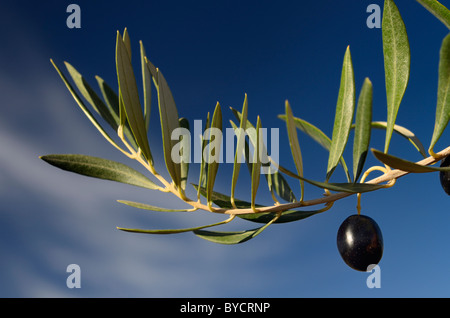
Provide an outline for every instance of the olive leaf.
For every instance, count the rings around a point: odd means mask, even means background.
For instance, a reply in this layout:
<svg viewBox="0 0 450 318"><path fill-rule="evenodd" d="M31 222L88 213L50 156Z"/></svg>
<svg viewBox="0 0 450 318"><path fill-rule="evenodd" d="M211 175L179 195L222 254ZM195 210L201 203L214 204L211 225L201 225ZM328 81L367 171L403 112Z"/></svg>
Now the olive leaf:
<svg viewBox="0 0 450 318"><path fill-rule="evenodd" d="M103 136L105 139L109 141L112 145L121 150L121 149L113 139L106 132L93 115L85 105L80 97L73 88L72 86L65 76L62 72L53 61L51 58L51 62L54 67L65 84L67 88L77 103L78 105L91 122Z"/></svg>
<svg viewBox="0 0 450 318"><path fill-rule="evenodd" d="M201 140L201 157L200 166L199 179L198 183L203 187L206 187L207 167L207 165L205 161L205 156L204 158L203 152L206 146L207 141L205 137L205 131L209 128L210 124L210 114L208 111L206 121L205 128L202 135L200 136ZM197 190L197 199L200 200L200 186Z"/></svg>
<svg viewBox="0 0 450 318"><path fill-rule="evenodd" d="M416 149L421 153L423 157L427 157L426 151L423 145L419 139L413 132L406 128L402 126L395 124L394 127L394 132L395 132L401 136L409 140ZM377 129L386 129L387 127L387 122L383 121L376 121L371 123L371 127Z"/></svg>
<svg viewBox="0 0 450 318"><path fill-rule="evenodd" d="M387 103L387 124L385 146L384 150L387 154L393 131L393 128L395 123L399 108L408 84L410 72L410 51L409 42L405 26L399 11L393 0L385 0L382 21L382 35L385 75Z"/></svg>
<svg viewBox="0 0 450 318"><path fill-rule="evenodd" d="M262 166L266 167L268 173L264 174L266 178L269 189L271 193L275 192L279 197L288 202L292 202L296 200L295 196L289 185L283 176L276 170L269 166L272 159L267 155L267 150L264 144L262 144L263 149L261 154L264 158L269 160L269 163L262 162ZM256 136L253 124L248 120L246 122L246 132L253 147L256 145ZM231 110L237 120L241 121L242 115L239 111L230 107ZM252 163L247 160L246 161L251 175L252 169ZM249 146L246 140L245 143L245 154L249 153ZM237 126L231 119L230 122L236 132ZM246 155L246 159L249 157Z"/></svg>
<svg viewBox="0 0 450 318"><path fill-rule="evenodd" d="M175 145L176 141L171 138L173 131L179 127L179 120L178 113L173 96L167 83L161 71L157 68L157 84L159 109L162 135L164 157L167 169L175 185L179 188L181 181L181 169L180 164L173 161L171 156L173 147Z"/></svg>
<svg viewBox="0 0 450 318"><path fill-rule="evenodd" d="M119 99L117 95L114 91L100 76L95 76L103 96L103 98L109 111L113 118L115 123L113 128L116 132L121 122L120 117L119 103ZM123 129L124 134L127 139L128 143L130 144L133 149L137 150L138 147L134 138L131 132L128 122L125 122Z"/></svg>
<svg viewBox="0 0 450 318"><path fill-rule="evenodd" d="M301 152L296 129L293 118L292 110L288 101L285 102L286 118L286 123L291 151L294 161L298 175L301 177L303 176L303 165ZM300 201L304 200L303 199L304 193L304 184L302 179L300 179L301 192L301 196Z"/></svg>
<svg viewBox="0 0 450 318"><path fill-rule="evenodd" d="M366 77L359 96L357 107L355 125L353 151L353 166L354 182L358 180L363 168L367 155L370 141L371 133L372 108L373 90L371 81Z"/></svg>
<svg viewBox="0 0 450 318"><path fill-rule="evenodd" d="M117 202L133 207L146 210L162 212L184 212L191 211L188 209L171 209L158 207L151 205L148 204L131 201L125 200L117 200Z"/></svg>
<svg viewBox="0 0 450 318"><path fill-rule="evenodd" d="M152 156L150 149L141 106L135 77L131 62L131 57L130 50L118 32L117 31L116 48L116 64L120 95L129 125L138 145L146 159L152 164ZM121 118L124 117L122 113Z"/></svg>
<svg viewBox="0 0 450 318"><path fill-rule="evenodd" d="M311 211L293 210L287 210L282 212L278 219L272 223L285 223L292 222L304 219L308 217L322 212L322 210ZM236 215L240 218L253 222L258 223L262 223L266 224L272 220L274 216L274 212L266 212L262 213L258 213L242 214ZM222 208L230 209L233 208L230 203L230 197L224 194L214 191L213 190L212 197L213 203ZM237 208L242 209L247 209L251 208L251 203L240 199L236 199L235 203ZM204 187L198 187L198 185L192 185L197 188L202 195L206 194ZM254 205L257 207L263 207L260 205Z"/></svg>
<svg viewBox="0 0 450 318"><path fill-rule="evenodd" d="M408 172L415 173L424 173L440 171L450 171L450 167L443 167L425 166L406 160L397 157L392 155L386 154L377 150L373 149L372 148L372 152L376 158L385 164L392 168L397 169Z"/></svg>
<svg viewBox="0 0 450 318"><path fill-rule="evenodd" d="M440 53L438 84L437 105L436 108L435 125L430 145L429 147L431 153L435 145L441 136L443 132L447 126L450 118L450 34L443 39L440 51Z"/></svg>
<svg viewBox="0 0 450 318"><path fill-rule="evenodd" d="M356 193L363 193L377 190L386 186L379 184L357 183L336 183L320 182L303 178L302 179L306 182L320 188L325 189L332 191L351 193L355 194Z"/></svg>
<svg viewBox="0 0 450 318"><path fill-rule="evenodd" d="M298 117L293 117L295 126L303 132L314 140L325 149L328 151L330 150L331 140L324 132L314 125L305 120ZM340 162L346 175L348 181L350 182L351 178L346 164L344 159L341 155ZM285 121L287 115L281 114L277 117Z"/></svg>
<svg viewBox="0 0 450 318"><path fill-rule="evenodd" d="M443 5L436 0L416 0L437 18L448 28L450 29L450 11Z"/></svg>
<svg viewBox="0 0 450 318"><path fill-rule="evenodd" d="M143 45L142 41L140 41L140 48L141 68L143 85L144 105L144 115L145 127L148 131L150 118L151 108L151 95L152 97L151 90L152 76L148 65L146 60L146 56L145 49Z"/></svg>
<svg viewBox="0 0 450 318"><path fill-rule="evenodd" d="M327 182L329 180L333 172L337 166L344 151L349 136L350 128L352 123L355 105L355 84L352 60L349 46L348 46L345 53L342 69L340 85L333 129L328 162L326 178Z"/></svg>
<svg viewBox="0 0 450 318"><path fill-rule="evenodd" d="M260 183L261 165L262 144L261 127L261 121L259 115L257 119L256 132L256 141L255 148L252 165L251 186L251 205L252 209L255 209L255 204L256 194Z"/></svg>
<svg viewBox="0 0 450 318"><path fill-rule="evenodd" d="M50 164L61 169L82 175L107 180L114 181L127 184L154 190L159 188L155 183L139 172L130 167L121 163L105 159L85 155L69 154L42 155L40 158Z"/></svg>
<svg viewBox="0 0 450 318"><path fill-rule="evenodd" d="M257 236L276 220L275 216L272 220L263 226L255 229L243 231L235 232L223 232L219 231L199 230L194 230L193 233L197 236L206 240L216 243L229 245L242 243L247 241Z"/></svg>
<svg viewBox="0 0 450 318"><path fill-rule="evenodd" d="M269 190L273 196L275 192L279 197L288 202L292 202L296 201L296 198L288 183L281 173L277 170L268 167L268 173L263 173L266 178ZM247 130L249 138L253 145L255 137L255 135L252 130ZM245 155L246 161L251 175L253 168L252 163L247 160L248 156L249 155ZM249 146L247 141L245 140L244 148L245 154L249 154ZM238 129L235 123L230 119L230 123L235 131ZM266 150L263 143L262 145L263 149L262 155L264 155ZM248 125L253 126L249 121L247 121ZM237 116L240 116L240 113L236 111ZM266 163L262 163L263 166Z"/></svg>
<svg viewBox="0 0 450 318"><path fill-rule="evenodd" d="M210 134L209 141L209 153L207 177L207 185L206 183L207 194L206 198L207 198L208 205L211 205L212 200L211 198L216 176L218 171L222 139L222 115L221 108L219 103L217 103L211 122Z"/></svg>
<svg viewBox="0 0 450 318"><path fill-rule="evenodd" d="M195 231L205 228L212 227L220 225L225 224L229 221L227 220L215 223L196 227L177 229L137 229L129 228L117 227L117 229L128 232L138 233L145 234L171 234L182 233L186 232Z"/></svg>
<svg viewBox="0 0 450 318"><path fill-rule="evenodd" d="M244 146L245 138L245 133L247 121L248 109L248 104L247 93L245 96L241 114L239 129L235 129L235 132L237 139L232 176L231 187L231 201L233 205L234 199L235 191L240 169L240 159L241 159Z"/></svg>
<svg viewBox="0 0 450 318"><path fill-rule="evenodd" d="M183 191L185 191L188 178L189 167L190 145L190 134L187 136L185 135L180 137L183 139L179 142L182 144L181 146L183 153L180 153L181 160L180 167L180 185ZM183 128L189 131L189 121L185 118L184 117L179 119L179 124L180 128Z"/></svg>
<svg viewBox="0 0 450 318"><path fill-rule="evenodd" d="M113 116L114 113L109 109L96 93L91 87L85 79L72 65L67 62L64 62L65 66L71 77L76 86L82 95L89 103L96 112L117 132L117 123Z"/></svg>

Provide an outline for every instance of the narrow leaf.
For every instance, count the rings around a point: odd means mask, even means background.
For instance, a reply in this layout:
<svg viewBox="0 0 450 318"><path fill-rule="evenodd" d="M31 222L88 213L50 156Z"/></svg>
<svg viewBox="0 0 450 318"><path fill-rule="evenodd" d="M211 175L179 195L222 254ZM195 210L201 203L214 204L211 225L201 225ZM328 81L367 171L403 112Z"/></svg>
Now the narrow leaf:
<svg viewBox="0 0 450 318"><path fill-rule="evenodd" d="M171 155L172 149L176 142L171 137L173 131L179 127L179 120L177 108L171 91L163 75L159 69L157 69L158 96L161 127L163 144L164 156L167 169L172 179L176 186L180 186L181 180L181 165L173 161Z"/></svg>
<svg viewBox="0 0 450 318"><path fill-rule="evenodd" d="M306 211L289 210L282 212L278 219L273 222L276 223L286 223L300 220L313 215L321 212L320 210L314 211ZM246 220L258 223L262 223L266 224L272 220L275 214L271 212L265 213L256 213L236 215L239 217ZM213 191L212 195L212 199L214 203L219 207L229 209L233 208L230 203L230 199L227 195L217 192ZM242 209L246 209L251 208L251 203L249 202L238 199L237 198L235 202L237 208ZM193 186L199 189L203 196L205 194L205 188L200 188L196 185ZM261 207L263 206L257 205L255 207Z"/></svg>
<svg viewBox="0 0 450 318"><path fill-rule="evenodd" d="M409 140L416 149L425 157L427 157L426 151L423 145L416 135L413 132L406 128L402 126L395 124L394 127L394 132L398 133L401 136ZM371 126L372 128L381 129L386 129L387 127L387 122L381 121L371 122Z"/></svg>
<svg viewBox="0 0 450 318"><path fill-rule="evenodd" d="M259 228L254 229L245 231L237 232L225 232L202 230L195 230L194 234L201 238L215 243L231 245L232 244L237 244L245 242L257 236L263 231L271 224L276 220L275 216L270 222Z"/></svg>
<svg viewBox="0 0 450 318"><path fill-rule="evenodd" d="M292 111L288 101L285 102L286 116L286 123L287 127L288 135L291 151L294 161L298 175L302 177L303 175L303 165L301 152L296 129L294 122L293 117ZM304 196L304 184L302 179L300 179L301 193L300 201L302 201Z"/></svg>
<svg viewBox="0 0 450 318"><path fill-rule="evenodd" d="M209 150L208 168L207 175L207 201L209 206L213 200L211 198L216 176L218 171L220 159L220 155L222 139L222 115L221 108L219 103L217 103L212 119L211 124L209 142L208 150Z"/></svg>
<svg viewBox="0 0 450 318"><path fill-rule="evenodd" d="M136 202L124 200L118 200L118 202L126 205L140 209L148 210L152 211L165 212L185 212L190 210L188 209L171 209L158 207L150 205L143 203Z"/></svg>
<svg viewBox="0 0 450 318"><path fill-rule="evenodd" d="M247 94L245 94L244 101L241 114L239 129L235 129L237 139L236 146L234 162L233 169L231 187L231 201L233 205L236 186L240 169L240 163L244 147L245 137L245 133L247 121L248 109L248 103Z"/></svg>
<svg viewBox="0 0 450 318"><path fill-rule="evenodd" d="M132 66L130 56L125 44L121 37L119 32L117 32L116 51L116 57L117 75L124 108L125 110L129 125L138 145L146 159L150 162L152 162L152 157L147 136L147 132L140 103L136 80Z"/></svg>
<svg viewBox="0 0 450 318"><path fill-rule="evenodd" d="M117 124L113 117L113 115L103 102L98 96L85 79L71 64L65 62L66 69L67 69L75 84L82 95L89 103L96 112L117 132Z"/></svg>
<svg viewBox="0 0 450 318"><path fill-rule="evenodd" d="M117 128L121 123L120 116L119 103L119 99L117 95L109 85L100 77L96 76L97 81L101 91L106 104L115 122L114 128L117 132ZM128 143L133 147L136 151L138 147L134 138L131 132L128 122L125 121L123 128L124 135L127 139Z"/></svg>
<svg viewBox="0 0 450 318"><path fill-rule="evenodd" d="M106 140L107 140L114 146L118 149L121 149L113 139L108 135L89 110L84 104L80 97L79 96L75 91L65 76L52 60L50 60L52 64L58 73L68 89L71 94L81 109L91 122L103 136Z"/></svg>
<svg viewBox="0 0 450 318"><path fill-rule="evenodd" d="M47 155L40 157L44 161L60 169L95 178L114 181L150 189L158 189L159 187L144 175L137 171L121 163L105 159L83 155L69 154L64 154L60 155Z"/></svg>
<svg viewBox="0 0 450 318"><path fill-rule="evenodd" d="M146 60L146 56L145 49L143 45L142 41L140 41L140 46L141 68L143 85L144 105L144 115L145 127L148 131L150 118L151 108L151 88L152 76L148 65Z"/></svg>
<svg viewBox="0 0 450 318"><path fill-rule="evenodd" d="M306 134L314 140L325 149L329 152L331 145L331 140L324 132L314 125L298 117L294 117L294 122L296 127ZM348 168L343 157L341 155L340 162L342 166L349 182L352 180L349 173ZM285 121L286 119L286 115L282 114L277 117Z"/></svg>
<svg viewBox="0 0 450 318"><path fill-rule="evenodd" d="M331 191L343 192L350 193L361 193L373 191L386 187L384 185L380 184L357 183L335 183L321 182L310 180L305 178L301 178L305 181L313 185L323 189L327 189Z"/></svg>
<svg viewBox="0 0 450 318"><path fill-rule="evenodd" d="M338 164L343 153L348 140L350 128L352 123L355 105L355 87L354 74L350 50L348 46L347 48L344 57L339 91L332 136L332 141L330 147L326 179L328 180Z"/></svg>
<svg viewBox="0 0 450 318"><path fill-rule="evenodd" d="M187 232L199 230L205 228L221 225L226 223L229 221L225 220L227 221L223 221L212 224L201 226L188 228L178 229L157 229L153 230L149 229L136 229L117 227L117 229L128 232L138 233L145 234L174 234Z"/></svg>
<svg viewBox="0 0 450 318"><path fill-rule="evenodd" d="M305 219L309 217L322 212L322 210L305 211L299 210L288 210L283 212L279 218L273 223L286 223L293 222ZM241 218L251 222L260 223L266 223L270 221L274 217L274 213L269 212L267 213L258 213L238 215Z"/></svg>
<svg viewBox="0 0 450 318"><path fill-rule="evenodd" d="M183 144L181 146L183 153L180 154L181 158L180 169L180 185L184 192L185 191L186 185L188 178L189 167L190 153L190 137L186 136L182 136L182 141L179 141ZM180 128L183 128L188 130L189 132L189 121L185 118L180 118L179 121Z"/></svg>
<svg viewBox="0 0 450 318"><path fill-rule="evenodd" d="M295 194L294 194L287 181L279 171L277 171L269 174L265 174L269 186L269 190L272 192L274 191L279 197L288 202L295 202L296 200Z"/></svg>
<svg viewBox="0 0 450 318"><path fill-rule="evenodd" d="M279 171L272 171L269 166L269 173L263 173L266 178L269 190L273 195L275 194L284 200L288 202L293 202L297 200L287 181ZM251 176L253 169L252 162L248 161L249 155L249 147L248 143L245 139L244 147L245 159ZM252 130L247 130L250 141L252 142L256 137ZM230 119L230 123L235 131L238 129L235 123ZM265 154L267 150L262 143L263 150L262 154ZM246 127L252 129L254 127L248 120L247 122L250 127ZM240 118L241 114L236 111L237 118Z"/></svg>
<svg viewBox="0 0 450 318"><path fill-rule="evenodd" d="M387 153L392 135L393 129L401 102L408 84L410 71L410 51L409 42L405 26L399 11L393 0L385 0L382 21L382 34L385 74L387 105L387 127L384 153Z"/></svg>
<svg viewBox="0 0 450 318"><path fill-rule="evenodd" d="M440 53L439 69L438 82L438 88L436 112L435 123L434 129L429 149L432 150L429 152L432 152L435 145L441 136L448 124L450 117L450 34L444 38L441 46Z"/></svg>
<svg viewBox="0 0 450 318"><path fill-rule="evenodd" d="M448 28L450 29L450 11L444 6L436 0L416 0L437 18Z"/></svg>
<svg viewBox="0 0 450 318"><path fill-rule="evenodd" d="M201 187L206 187L207 169L207 165L205 160L205 156L203 154L205 148L207 143L207 141L205 137L205 132L208 128L209 130L210 122L210 113L208 112L206 120L205 129L203 133L201 136L201 147L202 151L201 156L200 170L199 175L199 180L198 182ZM197 195L198 201L200 198L200 186L197 190Z"/></svg>
<svg viewBox="0 0 450 318"><path fill-rule="evenodd" d="M260 181L261 169L261 158L262 146L261 125L261 121L259 115L257 119L256 132L256 144L253 159L251 182L251 203L252 209L255 209L255 202L256 196Z"/></svg>
<svg viewBox="0 0 450 318"><path fill-rule="evenodd" d="M424 173L440 171L450 171L450 167L444 167L424 166L387 154L374 149L371 149L375 157L382 162L392 168L397 169L408 172L415 173Z"/></svg>
<svg viewBox="0 0 450 318"><path fill-rule="evenodd" d="M358 101L354 136L353 153L353 166L354 182L358 180L363 168L366 159L370 141L371 133L372 108L373 90L371 81L367 78L366 78L362 87Z"/></svg>

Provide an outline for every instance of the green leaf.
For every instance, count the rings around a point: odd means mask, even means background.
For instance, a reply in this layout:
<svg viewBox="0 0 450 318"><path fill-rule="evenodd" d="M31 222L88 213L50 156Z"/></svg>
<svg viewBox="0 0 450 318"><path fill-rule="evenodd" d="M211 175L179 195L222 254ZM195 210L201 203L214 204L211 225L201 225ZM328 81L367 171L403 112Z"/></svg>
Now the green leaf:
<svg viewBox="0 0 450 318"><path fill-rule="evenodd" d="M330 150L331 144L331 140L324 132L314 125L298 117L294 117L294 122L296 127L306 134L328 151ZM349 182L351 181L351 179L347 166L343 157L341 155L340 162L342 166ZM282 120L286 120L286 115L282 114L277 116Z"/></svg>
<svg viewBox="0 0 450 318"><path fill-rule="evenodd" d="M115 122L114 126L116 131L121 122L120 120L119 99L117 95L109 85L100 77L96 75L96 78L106 104ZM127 139L129 144L133 147L136 151L138 147L134 138L131 132L128 122L127 121L123 127L124 134Z"/></svg>
<svg viewBox="0 0 450 318"><path fill-rule="evenodd" d="M144 175L137 171L121 163L105 159L83 155L71 154L58 154L54 155L50 155L40 156L41 159L50 164L61 169L82 175L101 179L114 181L149 189L159 189L159 187Z"/></svg>
<svg viewBox="0 0 450 318"><path fill-rule="evenodd" d="M262 144L263 142L261 134L261 121L259 115L257 119L256 134L256 146L254 152L253 160L252 165L251 188L251 206L253 210L255 207L255 202L256 196L260 181L261 169L261 162Z"/></svg>
<svg viewBox="0 0 450 318"><path fill-rule="evenodd" d="M227 232L216 231L202 230L195 230L194 234L203 239L210 241L214 243L229 245L237 244L245 242L253 238L262 232L267 226L262 227L250 230L243 231Z"/></svg>
<svg viewBox="0 0 450 318"><path fill-rule="evenodd" d="M117 227L117 229L128 232L138 233L145 234L174 234L187 232L199 230L205 228L216 226L224 224L228 222L228 220L223 221L212 224L195 227L179 229L157 229L153 230L149 229L136 229Z"/></svg>
<svg viewBox="0 0 450 318"><path fill-rule="evenodd" d="M295 195L291 189L287 181L279 171L272 171L270 167L268 173L264 173L267 181L268 187L272 194L276 193L279 197L288 202L292 202L296 201ZM249 150L248 142L246 140L244 145L246 162L249 168L250 176L252 173L253 167L251 162L247 161ZM255 137L252 131L248 129L250 141ZM230 123L235 131L238 129L235 123L230 119ZM239 119L240 117L240 113L236 111ZM253 127L250 122L247 121L251 128ZM263 152L266 151L264 145L261 145L264 147Z"/></svg>
<svg viewBox="0 0 450 318"><path fill-rule="evenodd" d="M343 154L349 136L350 128L352 123L355 105L355 85L354 74L350 50L351 48L347 47L344 58L341 76L340 86L337 103L331 143L327 169L327 174L326 179L329 180L338 163Z"/></svg>
<svg viewBox="0 0 450 318"><path fill-rule="evenodd" d="M447 126L450 118L450 34L444 38L441 46L439 66L438 87L437 101L435 123L434 129L429 149L431 154L435 145L441 136L443 132Z"/></svg>
<svg viewBox="0 0 450 318"><path fill-rule="evenodd" d="M295 194L293 192L288 183L281 173L278 171L276 171L272 173L265 174L268 183L269 189L272 193L274 191L279 197L288 202L295 202L296 200Z"/></svg>
<svg viewBox="0 0 450 318"><path fill-rule="evenodd" d="M403 137L409 140L420 153L425 157L427 157L426 151L422 143L421 142L413 132L402 126L395 124L394 127L394 131ZM372 128L381 129L386 129L387 127L387 122L381 121L371 122L371 126Z"/></svg>
<svg viewBox="0 0 450 318"><path fill-rule="evenodd" d="M152 77L146 58L145 49L143 45L142 41L140 41L140 50L141 64L141 68L143 84L144 106L144 115L145 127L148 131L150 118L151 108L151 87Z"/></svg>
<svg viewBox="0 0 450 318"><path fill-rule="evenodd" d="M176 142L171 139L172 132L179 127L179 120L178 113L174 99L170 89L161 71L157 68L157 75L159 108L161 125L163 144L164 156L167 169L176 186L180 186L181 178L181 169L180 164L175 163L172 159L171 155L172 149Z"/></svg>
<svg viewBox="0 0 450 318"><path fill-rule="evenodd" d="M117 124L113 117L113 113L110 111L84 78L70 63L64 62L67 69L75 84L82 95L89 103L96 112L117 132Z"/></svg>
<svg viewBox="0 0 450 318"><path fill-rule="evenodd" d="M283 212L279 218L272 223L287 223L302 220L309 217L322 212L322 210L307 211L297 210L288 210ZM241 218L252 222L259 223L266 223L270 221L274 217L274 213L269 212L267 213L258 213L238 215Z"/></svg>
<svg viewBox="0 0 450 318"><path fill-rule="evenodd" d="M209 206L211 203L211 197L215 181L219 166L220 153L221 149L220 148L222 141L222 115L221 108L219 103L217 103L212 119L211 124L209 142L209 153L207 177L207 183L206 187L207 191L207 201ZM213 145L215 147L210 147Z"/></svg>
<svg viewBox="0 0 450 318"><path fill-rule="evenodd" d="M143 116L142 109L140 104L138 91L135 77L131 62L131 56L119 32L117 32L116 47L116 57L117 75L119 84L119 88L127 118L129 125L138 145L146 159L152 164L152 156L150 150L145 123Z"/></svg>
<svg viewBox="0 0 450 318"><path fill-rule="evenodd" d="M114 146L118 149L121 149L117 144L105 131L92 114L87 107L86 107L81 99L60 69L59 69L53 61L54 60L50 60L52 64L58 73L75 100L81 109L91 122L103 136L106 140L107 140Z"/></svg>
<svg viewBox="0 0 450 318"><path fill-rule="evenodd" d="M436 0L416 0L437 18L448 28L450 29L450 11L444 6Z"/></svg>
<svg viewBox="0 0 450 318"><path fill-rule="evenodd" d="M199 179L198 183L203 187L206 187L207 171L207 165L205 161L205 156L204 158L203 152L207 144L207 141L205 137L205 132L208 128L209 130L210 122L210 113L208 112L206 120L205 128L200 138L201 138L202 149L201 152L201 161L200 168ZM200 199L200 189L201 188L197 189L197 198Z"/></svg>
<svg viewBox="0 0 450 318"><path fill-rule="evenodd" d="M235 129L235 133L237 138L235 154L233 169L231 187L231 199L232 205L234 202L234 198L236 186L240 169L240 163L244 146L245 138L245 133L247 121L248 109L248 103L247 94L245 94L243 106L241 114L240 123L239 129Z"/></svg>
<svg viewBox="0 0 450 318"><path fill-rule="evenodd" d="M441 167L425 166L393 156L379 151L374 149L372 151L375 157L382 162L392 168L397 169L408 172L415 173L424 173L440 171L450 171L450 167Z"/></svg>
<svg viewBox="0 0 450 318"><path fill-rule="evenodd" d="M296 129L294 122L293 117L292 111L287 100L285 103L286 117L286 123L291 151L294 161L298 175L302 177L303 175L303 165L301 152ZM302 179L300 179L301 192L301 196L300 201L302 201L304 196L304 184Z"/></svg>
<svg viewBox="0 0 450 318"><path fill-rule="evenodd" d="M118 127L120 122L119 119L119 103L117 94L114 91L100 76L95 76L96 79L104 100L108 109L114 120L114 130L118 131L117 130Z"/></svg>
<svg viewBox="0 0 450 318"><path fill-rule="evenodd" d="M185 136L181 136L182 140L181 142L183 151L188 151L187 155L184 153L180 154L182 158L180 166L180 176L181 180L180 185L184 192L185 191L188 178L189 167L190 145L190 137ZM189 121L185 118L180 118L179 121L180 128L184 128L188 130L189 132Z"/></svg>
<svg viewBox="0 0 450 318"><path fill-rule="evenodd" d="M313 211L308 211L288 210L281 213L280 217L272 223L286 223L300 220L321 212L321 210ZM266 213L259 213L241 214L236 216L241 218L252 222L261 223L265 224L271 221L274 217L274 212L268 212ZM230 203L230 197L224 194L217 192L213 191L212 196L213 203L222 208L228 209L232 209L233 207ZM235 199L236 208L241 209L247 209L251 208L251 203L240 199ZM205 196L206 192L204 188L193 185L194 187L198 189L201 194ZM263 207L260 205L254 205L257 207Z"/></svg>
<svg viewBox="0 0 450 318"><path fill-rule="evenodd" d="M385 74L387 105L387 125L385 145L385 153L387 153L392 135L393 129L401 102L408 84L410 72L410 51L409 42L405 26L399 11L393 0L385 0L383 13L382 26L382 34Z"/></svg>
<svg viewBox="0 0 450 318"><path fill-rule="evenodd" d="M308 179L299 176L285 169L280 167L280 170L284 170L283 172L287 174L292 177L302 180L310 184L323 189L327 189L333 191L351 193L361 193L373 191L386 187L383 185L378 184L358 183L355 182L351 183L337 183L321 182Z"/></svg>
<svg viewBox="0 0 450 318"><path fill-rule="evenodd" d="M237 244L245 242L257 236L276 220L276 216L268 223L261 227L254 229L245 231L235 232L225 232L202 230L195 230L194 234L201 238L215 243L231 245L232 244Z"/></svg>
<svg viewBox="0 0 450 318"><path fill-rule="evenodd" d="M162 212L186 212L190 210L188 209L170 209L158 207L142 203L124 200L116 200L120 203L133 207L140 209L155 211Z"/></svg>
<svg viewBox="0 0 450 318"><path fill-rule="evenodd" d="M358 101L356 116L353 151L353 166L354 182L358 180L363 168L366 159L370 141L371 133L372 108L373 90L371 81L367 78L366 78L362 87Z"/></svg>

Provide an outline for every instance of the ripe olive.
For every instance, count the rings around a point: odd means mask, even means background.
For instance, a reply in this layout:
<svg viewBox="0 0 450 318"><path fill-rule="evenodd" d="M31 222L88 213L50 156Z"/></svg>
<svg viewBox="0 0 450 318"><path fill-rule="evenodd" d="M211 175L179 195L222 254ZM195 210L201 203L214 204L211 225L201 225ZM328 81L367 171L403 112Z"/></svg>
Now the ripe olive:
<svg viewBox="0 0 450 318"><path fill-rule="evenodd" d="M341 225L337 234L337 245L340 255L347 265L356 270L361 271L367 271L370 264L378 264L382 257L383 251L383 240L381 231L378 225L372 218L362 215L356 214L348 217Z"/></svg>
<svg viewBox="0 0 450 318"><path fill-rule="evenodd" d="M449 195L450 195L450 171L446 171L446 172L441 171L440 174L440 181L443 188L445 192ZM446 167L450 166L450 156L447 156L441 163L441 167Z"/></svg>

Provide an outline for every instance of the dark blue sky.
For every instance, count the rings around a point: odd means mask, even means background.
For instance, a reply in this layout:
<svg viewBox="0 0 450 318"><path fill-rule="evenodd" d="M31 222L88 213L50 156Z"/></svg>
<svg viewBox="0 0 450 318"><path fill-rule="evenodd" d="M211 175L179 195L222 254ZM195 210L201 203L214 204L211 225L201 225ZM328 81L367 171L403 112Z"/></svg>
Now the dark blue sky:
<svg viewBox="0 0 450 318"><path fill-rule="evenodd" d="M385 121L386 115L381 29L368 29L366 7L371 3L383 5L383 1L286 1L132 1L121 3L114 1L76 1L81 9L81 29L68 29L66 8L73 1L17 1L0 4L0 24L4 33L0 54L0 90L2 113L0 117L0 223L3 229L0 235L0 297L365 297L409 297L448 296L450 280L449 234L446 225L450 220L447 196L440 187L437 174L405 176L393 188L363 195L363 212L375 219L383 230L385 251L381 264L381 289L370 289L365 285L368 274L352 271L341 260L336 247L336 230L346 217L356 212L356 197L338 201L330 211L299 222L273 226L252 241L235 246L214 245L188 233L171 236L148 236L119 232L115 226L147 228L180 228L213 222L223 218L208 213L188 214L167 214L136 210L117 203L117 199L133 200L161 206L177 207L181 204L170 197L119 184L91 179L60 171L42 162L37 156L53 153L77 153L99 156L133 165L102 138L80 111L49 62L51 57L60 67L65 60L77 68L93 86L97 74L116 88L114 56L116 32L127 27L132 41L133 63L139 67L139 40L143 41L150 60L162 70L173 92L179 113L191 120L204 119L219 100L223 108L225 127L232 116L228 106L240 109L246 92L249 100L249 119L254 122L259 114L264 127L280 129L280 162L294 170L284 123L276 117L284 111L284 101L288 99L295 115L313 123L331 136L343 57L346 47L350 44L358 94L365 77L369 77L374 85L374 120ZM431 138L436 100L438 56L441 42L449 30L415 1L396 0L406 25L411 47L411 78L396 122L414 131L426 147ZM307 178L324 180L328 154L305 135L299 133ZM157 108L153 107L149 139L159 167L163 168ZM390 153L415 161L420 159L418 152L403 138L394 135ZM80 265L82 288L73 290L66 287L66 266L74 263ZM230 164L221 167L217 190L229 193ZM249 177L242 174L238 196L247 199ZM381 149L384 145L384 132L375 131L371 147ZM253 228L253 224L238 221L226 228L232 230ZM270 204L270 195L261 187L257 200ZM446 130L436 149L446 147L450 134ZM308 188L305 199L322 194L317 189ZM342 171L337 169L332 181L343 181ZM290 180L294 190L298 192L298 182ZM350 146L344 154L351 163ZM378 163L369 154L368 165Z"/></svg>

